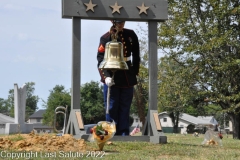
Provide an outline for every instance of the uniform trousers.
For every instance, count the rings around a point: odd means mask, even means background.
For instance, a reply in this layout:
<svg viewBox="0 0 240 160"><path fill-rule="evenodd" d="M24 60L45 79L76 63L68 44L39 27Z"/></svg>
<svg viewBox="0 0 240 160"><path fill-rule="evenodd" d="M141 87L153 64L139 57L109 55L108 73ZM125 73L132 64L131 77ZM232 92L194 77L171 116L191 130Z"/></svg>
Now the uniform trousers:
<svg viewBox="0 0 240 160"><path fill-rule="evenodd" d="M129 135L129 121L130 107L132 102L133 96L133 87L125 88L120 88L113 86L110 89L109 112L110 118L115 121L116 125L116 131L115 135L120 135L124 136L125 135ZM104 86L104 98L105 110L107 107L107 97L108 87L105 83Z"/></svg>

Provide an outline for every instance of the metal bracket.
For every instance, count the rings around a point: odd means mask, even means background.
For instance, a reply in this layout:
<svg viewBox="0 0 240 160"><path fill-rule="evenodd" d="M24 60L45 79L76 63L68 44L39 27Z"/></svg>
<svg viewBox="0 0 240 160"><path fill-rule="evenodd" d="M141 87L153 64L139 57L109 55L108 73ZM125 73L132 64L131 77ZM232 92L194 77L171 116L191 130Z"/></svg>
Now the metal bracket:
<svg viewBox="0 0 240 160"><path fill-rule="evenodd" d="M142 132L143 135L146 135L150 136L150 142L155 143L167 143L167 138L162 131L162 129L160 121L158 115L158 111L156 110L149 110L147 115L147 119L144 125Z"/></svg>
<svg viewBox="0 0 240 160"><path fill-rule="evenodd" d="M66 133L69 133L73 135L78 135L78 137L80 137L85 134L86 134L86 131L84 130L84 126L82 118L81 111L77 109L72 109L70 113L70 114L68 122L66 129Z"/></svg>

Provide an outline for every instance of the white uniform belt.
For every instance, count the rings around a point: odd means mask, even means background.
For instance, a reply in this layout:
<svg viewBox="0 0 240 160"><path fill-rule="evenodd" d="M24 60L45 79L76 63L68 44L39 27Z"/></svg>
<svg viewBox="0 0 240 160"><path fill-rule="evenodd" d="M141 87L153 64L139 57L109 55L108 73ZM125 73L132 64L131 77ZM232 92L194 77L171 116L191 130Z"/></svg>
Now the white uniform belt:
<svg viewBox="0 0 240 160"><path fill-rule="evenodd" d="M124 57L124 61L130 61L131 60L131 56L127 57Z"/></svg>

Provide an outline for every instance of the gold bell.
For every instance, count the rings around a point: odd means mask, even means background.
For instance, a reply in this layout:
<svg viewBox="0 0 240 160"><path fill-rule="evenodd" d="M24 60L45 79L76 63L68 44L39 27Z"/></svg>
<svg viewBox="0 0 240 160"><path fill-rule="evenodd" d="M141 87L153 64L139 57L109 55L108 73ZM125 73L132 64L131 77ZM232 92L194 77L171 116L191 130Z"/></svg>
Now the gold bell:
<svg viewBox="0 0 240 160"><path fill-rule="evenodd" d="M125 61L124 62L123 53L123 44L120 42L116 42L118 41L114 40L109 42L105 45L105 52L104 59L99 66L100 69L113 70L128 70L128 67Z"/></svg>

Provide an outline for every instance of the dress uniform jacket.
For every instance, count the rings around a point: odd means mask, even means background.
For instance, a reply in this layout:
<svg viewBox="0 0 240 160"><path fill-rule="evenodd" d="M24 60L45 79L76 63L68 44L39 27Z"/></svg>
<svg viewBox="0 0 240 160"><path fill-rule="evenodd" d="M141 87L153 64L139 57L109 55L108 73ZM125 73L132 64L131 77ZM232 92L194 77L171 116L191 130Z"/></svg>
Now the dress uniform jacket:
<svg viewBox="0 0 240 160"><path fill-rule="evenodd" d="M121 42L123 45L123 54L125 58L123 59L129 59L126 62L128 66L129 70L119 70L115 72L114 79L115 87L123 87L121 88L131 87L137 84L136 74L138 76L140 59L139 46L138 38L137 36L133 30L126 29L124 28L123 30L118 33L118 37L117 41ZM107 42L111 41L111 36L110 32L105 33L102 37L101 35L97 56L98 64L98 68L100 64L103 61L105 52L105 46ZM105 83L105 78L108 77L112 77L112 72L109 70L98 69L101 77L101 82Z"/></svg>

